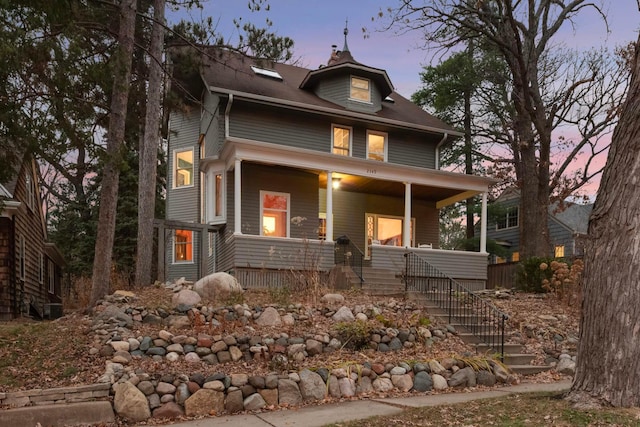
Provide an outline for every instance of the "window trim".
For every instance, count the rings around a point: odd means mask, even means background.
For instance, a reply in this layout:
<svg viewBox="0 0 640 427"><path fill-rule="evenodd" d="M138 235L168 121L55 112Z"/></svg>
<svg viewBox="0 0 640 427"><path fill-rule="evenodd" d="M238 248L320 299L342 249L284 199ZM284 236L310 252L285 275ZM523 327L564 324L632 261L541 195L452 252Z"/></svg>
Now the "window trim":
<svg viewBox="0 0 640 427"><path fill-rule="evenodd" d="M376 161L388 162L388 133L372 130L367 130L366 137L366 159ZM380 136L384 138L383 147L383 160L371 159L369 156L370 153L369 138L370 135Z"/></svg>
<svg viewBox="0 0 640 427"><path fill-rule="evenodd" d="M53 261L49 260L48 265L49 281L48 279L49 284L48 289L49 293L54 294L55 294L55 265Z"/></svg>
<svg viewBox="0 0 640 427"><path fill-rule="evenodd" d="M555 244L554 247L554 257L557 258L563 258L565 257L566 247L564 244Z"/></svg>
<svg viewBox="0 0 640 427"><path fill-rule="evenodd" d="M17 266L18 279L24 281L26 278L26 255L25 238L23 234L19 234L16 241L17 245L16 250L16 256L20 259L17 259L16 268Z"/></svg>
<svg viewBox="0 0 640 427"><path fill-rule="evenodd" d="M179 149L174 150L173 155L173 165L172 169L173 177L173 189L184 188L191 188L195 186L196 169L195 168L195 151L193 147L189 148ZM192 159L191 180L191 184L182 185L178 185L178 155L186 152L191 152Z"/></svg>
<svg viewBox="0 0 640 427"><path fill-rule="evenodd" d="M402 220L402 230L404 230L404 216L400 216L383 214L378 214L369 212L365 212L365 248L364 259L367 260L371 259L370 245L368 242L369 237L368 230L368 218L371 217L373 218L373 228L372 233L373 237L377 237L378 226L377 222L378 218L384 218ZM405 246L413 247L413 244L416 240L415 234L416 228L416 218L411 216L410 235L410 245L405 245L403 241L402 247L407 247ZM377 239L372 238L372 245ZM403 232L401 231L401 237Z"/></svg>
<svg viewBox="0 0 640 427"><path fill-rule="evenodd" d="M185 229L174 229L173 232L173 241L172 250L173 254L172 258L173 264L194 264L195 261L194 258L195 253L194 248L194 231ZM176 256L177 254L177 245L178 243L176 237L178 231L190 233L191 237L191 241L187 240L184 244L186 247L186 249L189 249L189 243L190 243L191 253L191 259L182 260L178 260Z"/></svg>
<svg viewBox="0 0 640 427"><path fill-rule="evenodd" d="M219 169L215 168L206 172L204 182L204 199L202 204L204 205L206 222L209 224L222 224L226 223L226 173L224 169ZM212 176L213 188L209 188L209 176ZM220 176L220 187L218 192L217 183L217 177ZM210 203L207 198L211 198ZM218 210L220 214L215 214Z"/></svg>
<svg viewBox="0 0 640 427"><path fill-rule="evenodd" d="M39 283L40 285L44 284L44 277L45 259L44 255L41 251L39 258Z"/></svg>
<svg viewBox="0 0 640 427"><path fill-rule="evenodd" d="M25 176L26 198L28 208L33 211L35 204L35 188L34 179L27 169Z"/></svg>
<svg viewBox="0 0 640 427"><path fill-rule="evenodd" d="M266 190L260 190L260 197L259 201L260 205L260 209L259 228L260 236L267 237L277 237L275 236L265 236L263 227L264 209L264 196L267 195L285 196L287 200L286 221L286 231L285 238L290 238L290 228L291 206L291 197L290 193L279 192Z"/></svg>
<svg viewBox="0 0 640 427"><path fill-rule="evenodd" d="M372 87L371 80L360 76L352 75L350 77L350 85L349 100L362 103L368 104L372 104ZM365 100L354 97L354 90L358 91L362 91L366 90L368 94L368 99ZM365 89L354 86L354 80L359 80L367 83L367 88Z"/></svg>
<svg viewBox="0 0 640 427"><path fill-rule="evenodd" d="M511 229L519 227L519 206L512 206L507 208L507 210L504 215L502 215L497 219L495 224L496 230L504 230ZM515 210L515 225L509 225L510 213L513 213ZM500 228L500 223L504 220L505 226Z"/></svg>
<svg viewBox="0 0 640 427"><path fill-rule="evenodd" d="M336 155L346 157L352 157L353 135L353 129L351 126L347 126L338 124L332 124L331 131L331 142L330 153ZM335 146L335 128L347 130L349 131L349 141L348 154L338 154L334 152ZM339 149L344 150L343 148L339 147Z"/></svg>

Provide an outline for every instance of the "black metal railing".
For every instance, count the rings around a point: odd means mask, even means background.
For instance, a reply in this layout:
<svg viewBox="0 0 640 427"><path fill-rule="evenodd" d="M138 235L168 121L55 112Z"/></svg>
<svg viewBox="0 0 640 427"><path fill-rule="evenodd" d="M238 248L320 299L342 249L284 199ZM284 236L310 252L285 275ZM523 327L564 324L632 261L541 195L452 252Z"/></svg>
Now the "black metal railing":
<svg viewBox="0 0 640 427"><path fill-rule="evenodd" d="M433 266L414 253L408 251L405 255L405 269L403 277L406 291L417 291L448 313L448 323L456 322L480 339L491 348L499 353L500 360L504 362L505 324L508 316L489 302L476 295L470 290Z"/></svg>
<svg viewBox="0 0 640 427"><path fill-rule="evenodd" d="M348 236L344 235L337 238L335 244L335 264L338 265L350 266L354 273L359 277L361 285L364 281L363 274L362 269L363 271L364 254L351 240Z"/></svg>

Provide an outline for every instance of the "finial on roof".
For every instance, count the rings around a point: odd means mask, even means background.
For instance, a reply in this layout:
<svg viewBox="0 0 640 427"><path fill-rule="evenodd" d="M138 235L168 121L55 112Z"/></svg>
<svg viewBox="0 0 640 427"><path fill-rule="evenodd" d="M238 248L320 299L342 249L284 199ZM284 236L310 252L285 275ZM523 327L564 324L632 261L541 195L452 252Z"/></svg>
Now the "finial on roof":
<svg viewBox="0 0 640 427"><path fill-rule="evenodd" d="M349 50L347 42L348 28L348 17L345 22L344 35L344 46L342 50L344 52L348 52Z"/></svg>

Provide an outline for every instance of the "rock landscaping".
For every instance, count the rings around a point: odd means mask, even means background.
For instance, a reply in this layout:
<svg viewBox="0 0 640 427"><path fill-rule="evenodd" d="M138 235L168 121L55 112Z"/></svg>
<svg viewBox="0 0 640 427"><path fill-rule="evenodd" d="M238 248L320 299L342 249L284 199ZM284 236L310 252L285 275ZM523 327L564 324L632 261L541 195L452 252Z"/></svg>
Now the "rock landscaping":
<svg viewBox="0 0 640 427"><path fill-rule="evenodd" d="M327 294L314 304L265 302L251 305L244 302L235 285L222 278L232 290L224 291L226 300L222 304L201 282L197 287L183 280L158 286L157 291L171 295L171 305L159 304L155 307L141 304L134 292L119 291L107 297L97 306L86 332L90 342L88 355L106 361L105 370L95 383L110 386L113 407L122 420L136 422L152 418L177 418L237 413L311 404L332 399L344 399L404 393L425 393L472 387L490 387L518 382L519 378L498 361L476 355L458 339L456 328L429 317L416 302L391 299L350 298L340 294ZM556 371L571 375L575 360L556 348L559 352ZM526 333L515 330L512 337L526 339Z"/></svg>

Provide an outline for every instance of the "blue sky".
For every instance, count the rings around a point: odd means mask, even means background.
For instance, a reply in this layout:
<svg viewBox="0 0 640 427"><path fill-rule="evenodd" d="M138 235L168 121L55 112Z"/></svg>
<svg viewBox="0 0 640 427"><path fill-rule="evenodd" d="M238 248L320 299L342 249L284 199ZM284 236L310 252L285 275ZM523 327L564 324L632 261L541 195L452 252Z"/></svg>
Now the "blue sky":
<svg viewBox="0 0 640 427"><path fill-rule="evenodd" d="M395 4L397 0L269 0L270 8L268 12L250 13L246 0L204 0L204 10L192 12L194 19L211 16L218 25L218 31L228 39L238 35L232 23L235 17L262 27L267 17L273 22L272 30L283 36L289 36L295 41L294 57L300 59L300 65L313 69L327 62L333 43L341 49L344 42L343 30L347 18L349 27L348 44L351 52L356 60L367 65L386 70L396 90L407 98L420 87L419 73L424 65L437 65L440 57L433 51L419 49L422 44L418 33L396 34L392 31L379 31L382 23L372 20L379 11ZM585 9L574 24L563 29L562 37L567 46L585 48L607 45L611 46L637 39L637 29L640 22L640 14L636 0L603 0L603 8L609 19L610 34L606 30L599 15L592 10ZM365 39L362 30L363 26L369 30L369 37Z"/></svg>

